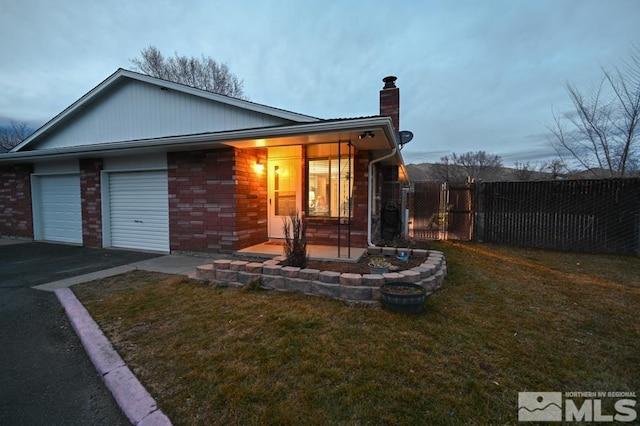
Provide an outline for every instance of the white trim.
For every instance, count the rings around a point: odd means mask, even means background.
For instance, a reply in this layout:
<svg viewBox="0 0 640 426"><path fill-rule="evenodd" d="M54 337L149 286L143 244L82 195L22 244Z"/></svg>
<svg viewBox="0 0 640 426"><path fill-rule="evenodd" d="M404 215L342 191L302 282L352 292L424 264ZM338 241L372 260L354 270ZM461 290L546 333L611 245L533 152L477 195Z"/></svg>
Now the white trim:
<svg viewBox="0 0 640 426"><path fill-rule="evenodd" d="M283 162L292 162L296 171L297 181L294 185L296 196L296 211L302 211L302 203L303 193L302 184L303 178L302 174L303 168L301 165L303 161L302 154L302 150L300 146L294 146L290 147L273 147L268 150L267 167L266 171L267 177L267 205L268 209L267 218L267 234L269 239L285 239L283 228L284 220L287 216L276 215L275 208L275 190L274 186L276 175L271 172L271 168L275 165L281 164ZM284 155L277 155L274 153L284 150Z"/></svg>
<svg viewBox="0 0 640 426"><path fill-rule="evenodd" d="M54 174L70 174L68 173L76 174L80 173L79 161L75 158L66 159L51 161L42 162L38 162L34 163L33 174L39 175Z"/></svg>
<svg viewBox="0 0 640 426"><path fill-rule="evenodd" d="M165 152L154 152L147 154L143 157L122 156L106 157L103 158L103 171L120 171L124 172L168 170L167 156Z"/></svg>
<svg viewBox="0 0 640 426"><path fill-rule="evenodd" d="M34 241L42 240L43 238L42 209L42 202L40 194L41 194L40 177L39 175L31 174L30 182L31 182L32 205L33 237Z"/></svg>
<svg viewBox="0 0 640 426"><path fill-rule="evenodd" d="M14 152L8 154L0 155L0 163L7 162L16 162L16 160L36 159L44 157L74 157L80 154L103 155L119 151L134 152L147 152L154 149L163 150L180 150L180 151L230 146L239 141L267 139L325 134L345 133L355 131L360 131L364 128L368 128L374 131L383 131L388 142L388 149L396 148L397 144L391 121L388 117L369 117L369 118L300 124L253 129L198 134L172 137L113 142L103 144L75 146L28 151ZM402 163L400 152L396 150L396 158ZM303 140L291 144L303 145L307 143Z"/></svg>
<svg viewBox="0 0 640 426"><path fill-rule="evenodd" d="M111 231L110 214L109 191L110 187L109 182L109 171L102 170L100 174L101 203L102 227L102 242L103 248L107 248L111 247Z"/></svg>

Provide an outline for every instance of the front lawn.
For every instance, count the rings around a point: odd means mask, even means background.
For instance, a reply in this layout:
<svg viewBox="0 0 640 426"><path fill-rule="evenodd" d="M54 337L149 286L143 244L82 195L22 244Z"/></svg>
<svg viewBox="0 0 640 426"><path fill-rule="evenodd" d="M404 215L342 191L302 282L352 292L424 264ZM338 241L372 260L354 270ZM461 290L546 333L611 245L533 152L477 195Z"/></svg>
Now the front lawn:
<svg viewBox="0 0 640 426"><path fill-rule="evenodd" d="M443 289L428 297L423 314L415 316L396 315L379 308L347 307L344 302L314 296L258 290L217 288L174 276L138 271L72 287L77 294L131 368L175 425L330 424L512 424L517 422L519 391L640 391L640 326L637 319L640 306L640 258L632 257L580 254L484 245L441 243L434 247L445 252L450 274Z"/></svg>

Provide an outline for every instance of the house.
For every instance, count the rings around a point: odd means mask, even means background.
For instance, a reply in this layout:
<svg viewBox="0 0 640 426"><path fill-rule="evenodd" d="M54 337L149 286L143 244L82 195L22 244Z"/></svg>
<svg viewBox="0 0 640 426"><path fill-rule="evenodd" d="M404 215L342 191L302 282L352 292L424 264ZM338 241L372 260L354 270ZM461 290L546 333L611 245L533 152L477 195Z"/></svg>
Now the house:
<svg viewBox="0 0 640 426"><path fill-rule="evenodd" d="M283 218L295 211L303 212L308 222L308 243L344 247L366 247L380 241L385 205L401 206L401 188L408 182L399 147L399 92L394 77L387 77L380 93L380 116L326 120L212 93L122 69L118 70L7 153L0 155L0 234L96 247L112 247L166 252L183 251L231 253L254 245L283 238Z"/></svg>

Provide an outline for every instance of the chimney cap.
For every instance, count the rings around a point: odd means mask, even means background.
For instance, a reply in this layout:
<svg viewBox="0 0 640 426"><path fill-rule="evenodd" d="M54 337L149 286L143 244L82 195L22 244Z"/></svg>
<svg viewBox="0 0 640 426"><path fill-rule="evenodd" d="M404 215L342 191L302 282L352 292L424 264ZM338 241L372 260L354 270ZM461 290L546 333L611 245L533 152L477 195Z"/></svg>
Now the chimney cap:
<svg viewBox="0 0 640 426"><path fill-rule="evenodd" d="M395 76L386 76L388 77L384 77L382 81L385 83L383 89L389 89L396 88L395 82L397 79L397 77Z"/></svg>

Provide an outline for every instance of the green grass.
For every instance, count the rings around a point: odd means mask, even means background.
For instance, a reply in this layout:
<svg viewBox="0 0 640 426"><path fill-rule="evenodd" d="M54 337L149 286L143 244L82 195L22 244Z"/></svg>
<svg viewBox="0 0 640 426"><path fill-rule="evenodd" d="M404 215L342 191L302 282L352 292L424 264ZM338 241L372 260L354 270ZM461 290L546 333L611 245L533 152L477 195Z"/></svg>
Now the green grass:
<svg viewBox="0 0 640 426"><path fill-rule="evenodd" d="M450 273L443 289L428 298L423 314L413 316L396 315L379 308L354 308L332 299L288 293L215 288L173 276L136 272L74 287L75 292L103 329L121 355L176 425L235 424L516 424L518 391L640 391L640 328L637 318L640 300L640 258L582 254L481 245L441 243L435 247L445 252Z"/></svg>

